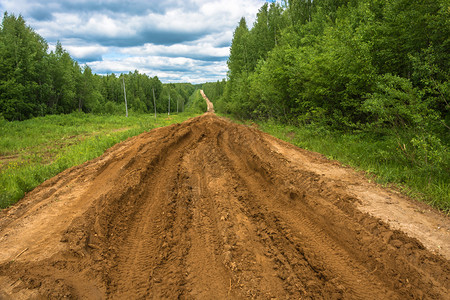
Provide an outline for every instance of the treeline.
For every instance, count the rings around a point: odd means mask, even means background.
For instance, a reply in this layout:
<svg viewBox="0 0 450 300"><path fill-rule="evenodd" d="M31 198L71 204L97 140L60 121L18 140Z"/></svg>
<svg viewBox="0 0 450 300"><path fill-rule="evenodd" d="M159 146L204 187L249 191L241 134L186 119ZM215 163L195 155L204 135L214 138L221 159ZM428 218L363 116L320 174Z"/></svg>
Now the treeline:
<svg viewBox="0 0 450 300"><path fill-rule="evenodd" d="M49 52L48 45L46 41L29 27L21 16L17 17L5 12L0 29L0 116L8 120L22 120L37 116L42 116L48 114L70 113L76 111L99 113L125 113L123 82L125 85L129 110L137 112L154 112L153 90L155 94L157 113L169 111L168 103L170 93L172 111L182 110L189 97L195 89L191 84L162 84L157 76L150 77L137 71L126 74L101 76L93 73L89 66L80 66L58 42L54 51Z"/></svg>
<svg viewBox="0 0 450 300"><path fill-rule="evenodd" d="M301 123L320 122L339 127L353 127L361 124L396 125L411 125L426 117L441 121L439 126L448 130L449 116L450 25L450 9L448 0L396 0L390 1L370 0L289 0L283 8L278 3L264 4L259 11L252 29L248 29L245 19L241 20L234 33L228 65L229 69L229 78L221 106L226 111L244 117L274 117Z"/></svg>
<svg viewBox="0 0 450 300"><path fill-rule="evenodd" d="M216 103L223 96L227 82L224 78L222 81L212 82L202 83L201 87L207 96L212 102Z"/></svg>
<svg viewBox="0 0 450 300"><path fill-rule="evenodd" d="M397 136L397 145L411 162L422 160L436 164L448 163L448 150L450 126L450 86L449 82L450 60L450 9L448 0L313 0L288 0L282 5L277 3L263 4L250 31L243 17L234 33L228 63L228 79L222 96L216 104L216 110L233 114L241 118L277 119L282 122L296 125L321 127L329 130L362 131L383 134L393 134Z"/></svg>

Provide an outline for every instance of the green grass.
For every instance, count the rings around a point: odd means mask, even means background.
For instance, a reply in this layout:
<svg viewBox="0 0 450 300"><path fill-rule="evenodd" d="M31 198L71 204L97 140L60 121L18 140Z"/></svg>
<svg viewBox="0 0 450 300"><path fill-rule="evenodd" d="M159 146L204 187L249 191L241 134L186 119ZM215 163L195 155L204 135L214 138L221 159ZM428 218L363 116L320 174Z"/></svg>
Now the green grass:
<svg viewBox="0 0 450 300"><path fill-rule="evenodd" d="M279 124L275 122L263 122L257 121L260 130L305 149L321 153L327 157L338 161L353 168L367 172L368 176L375 179L380 184L398 189L415 199L426 202L432 206L448 214L450 213L450 190L449 149L444 147L440 148L439 153L434 156L439 157L439 162L432 162L419 159L420 156L411 149L407 153L399 147L398 136L388 132L381 133L366 132L350 133L334 132L318 127L298 127Z"/></svg>
<svg viewBox="0 0 450 300"><path fill-rule="evenodd" d="M66 169L97 157L113 145L130 137L155 128L181 122L196 115L187 113L171 115L169 119L166 114L158 115L156 121L153 115L134 115L127 118L123 116L111 115L107 116L77 113L66 115L51 115L32 119L20 122L7 122L0 119L0 208L4 208L14 203L38 185Z"/></svg>

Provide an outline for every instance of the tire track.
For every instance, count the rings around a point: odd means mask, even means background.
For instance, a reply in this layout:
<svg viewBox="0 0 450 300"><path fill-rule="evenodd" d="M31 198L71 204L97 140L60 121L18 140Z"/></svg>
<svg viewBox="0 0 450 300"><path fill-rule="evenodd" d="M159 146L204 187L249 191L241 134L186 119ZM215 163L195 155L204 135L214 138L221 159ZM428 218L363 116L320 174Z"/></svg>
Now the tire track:
<svg viewBox="0 0 450 300"><path fill-rule="evenodd" d="M448 299L450 268L448 260L430 252L418 241L399 231L393 230L385 223L358 210L356 198L346 192L344 183L321 173L327 168L326 160L316 172L309 161L294 161L283 153L295 153L296 149L283 152L283 144L257 130L233 123L209 113L180 124L150 131L111 148L102 157L65 172L31 192L23 201L0 218L0 249L16 249L8 252L0 252L0 294L2 298L25 299L34 298L159 299L163 298L200 299L269 299L274 298L321 299ZM28 232L41 232L30 241ZM26 246L28 251L11 261Z"/></svg>
<svg viewBox="0 0 450 300"><path fill-rule="evenodd" d="M280 195L277 188L271 188L272 180L264 180L269 172L265 169L257 168L256 173L253 167L261 164L248 162L242 163L236 153L229 147L230 143L228 134L224 134L224 140L222 145L230 162L234 169L232 173L238 176L238 181L245 184L245 193L241 203L246 204L255 222L264 222L263 228L270 228L277 231L276 236L284 237L284 241L278 241L285 247L289 246L292 254L308 263L312 272L316 273L315 278L320 279L327 276L322 272L324 263L333 274L339 274L339 281L346 286L351 288L350 295L345 296L362 299L378 299L388 292L383 290L379 293L374 293L381 284L374 282L374 278L367 273L362 273L359 266L355 266L351 261L350 257L336 245L332 241L321 229L312 224L304 210L296 210L293 218L288 214L280 215L279 208L269 213L268 205L277 206L273 199L281 200L286 195ZM313 252L304 254L305 248L299 251L285 238L294 231L303 233L296 238L301 240L303 245ZM312 282L302 282L306 295L311 293L308 289L318 289ZM266 195L250 200L251 194L255 195L264 188ZM289 223L292 229L287 229L285 225L280 224L280 219L284 220L284 224ZM296 274L288 263L287 269ZM323 290L325 284L322 280L320 289ZM283 257L282 261L289 262L288 257ZM284 207L283 211L288 211L289 207ZM341 292L336 290L331 292L337 294ZM257 174L263 170L261 175ZM320 260L319 264L315 260ZM245 167L246 163L250 166ZM252 155L244 155L248 157Z"/></svg>

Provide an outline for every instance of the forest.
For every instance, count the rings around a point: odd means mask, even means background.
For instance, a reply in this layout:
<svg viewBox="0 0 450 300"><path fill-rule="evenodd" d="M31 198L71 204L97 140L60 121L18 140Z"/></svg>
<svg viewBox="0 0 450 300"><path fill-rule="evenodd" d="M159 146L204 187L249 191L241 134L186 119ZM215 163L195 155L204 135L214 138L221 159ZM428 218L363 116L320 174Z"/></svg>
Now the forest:
<svg viewBox="0 0 450 300"><path fill-rule="evenodd" d="M245 19L241 20L234 33L228 64L229 69L228 80L220 106L224 111L237 114L244 118L273 118L300 124L319 123L341 129L360 128L366 126L378 127L429 126L426 130L442 134L450 128L449 102L450 16L449 2L445 0L392 1L374 0L291 0L282 5L277 3L263 4L250 31Z"/></svg>
<svg viewBox="0 0 450 300"><path fill-rule="evenodd" d="M446 0L313 0L289 0L264 4L257 13L255 23L250 27L243 17L234 32L228 63L227 82L212 83L204 89L214 103L217 112L234 115L238 119L262 120L280 124L284 132L289 125L291 133L300 131L298 145L326 153L381 176L388 182L396 182L417 188L421 193L432 194L431 199L440 198L445 208L450 204L449 184L450 164L450 86L449 82L450 60L450 2Z"/></svg>
<svg viewBox="0 0 450 300"><path fill-rule="evenodd" d="M168 106L169 94L171 99L170 111L181 111L195 88L192 84L163 84L157 76L151 77L136 71L118 75L110 74L103 76L94 74L88 65L80 66L58 42L54 51L49 51L48 43L30 27L26 23L22 16L9 15L6 11L0 28L0 117L9 121L26 119L49 114L65 114L77 111L97 113L125 113L123 82L125 83L128 107L129 110L140 113L155 112L154 101L157 113L168 112ZM153 98L153 90L155 94L155 102Z"/></svg>

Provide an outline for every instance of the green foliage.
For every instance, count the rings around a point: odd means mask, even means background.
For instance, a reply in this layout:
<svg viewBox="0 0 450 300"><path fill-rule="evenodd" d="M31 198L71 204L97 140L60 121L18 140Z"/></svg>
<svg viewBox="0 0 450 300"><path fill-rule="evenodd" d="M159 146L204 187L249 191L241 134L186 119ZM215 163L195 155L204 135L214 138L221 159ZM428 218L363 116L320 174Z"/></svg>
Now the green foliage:
<svg viewBox="0 0 450 300"><path fill-rule="evenodd" d="M384 74L377 79L377 85L375 91L369 95L363 104L361 108L372 116L371 125L383 125L387 124L391 127L405 127L418 125L423 122L423 118L432 112L427 108L426 102L422 102L417 92L413 87L411 82L407 79L389 74Z"/></svg>
<svg viewBox="0 0 450 300"><path fill-rule="evenodd" d="M275 117L285 121L306 124L313 122L322 122L335 128L352 129L373 121L374 113L367 110L370 101L374 104L375 99L380 99L380 87L395 79L400 92L405 87L405 82L398 86L401 80L408 80L412 84L409 88L417 94L416 103L426 102L428 108L437 111L442 119L448 119L448 66L449 37L438 32L448 32L448 5L443 1L424 0L419 3L401 0L385 3L377 1L333 1L329 0L315 1L291 0L284 11L279 6L276 20L280 36L273 39L269 38L270 11L265 3L258 13L253 29L248 30L244 19L239 23L233 39L229 61L229 78L220 109L244 117L256 118ZM384 100L394 100L396 96L391 95Z"/></svg>
<svg viewBox="0 0 450 300"><path fill-rule="evenodd" d="M43 100L39 92L40 87L44 84L40 81L44 78L46 69L44 58L46 54L47 48L45 41L30 28L26 26L24 19L21 16L17 17L4 13L3 20L0 29L0 111L6 119L25 119L35 114L36 109L39 103Z"/></svg>
<svg viewBox="0 0 450 300"><path fill-rule="evenodd" d="M244 76L248 76L249 72L253 72L259 60L266 58L269 51L273 49L280 38L281 30L289 23L282 13L282 9L278 3L271 3L270 8L267 2L260 9L257 15L253 27L249 32L245 18L241 19L234 33L228 61L229 75L231 81L236 77L240 77L242 72Z"/></svg>
<svg viewBox="0 0 450 300"><path fill-rule="evenodd" d="M210 100L214 103L216 103L223 96L225 89L226 84L226 80L224 79L225 80L215 82L211 82L202 84L201 88Z"/></svg>
<svg viewBox="0 0 450 300"><path fill-rule="evenodd" d="M373 131L376 131L388 129L391 134L395 137L395 142L400 150L406 162L413 166L432 171L436 167L446 166L450 169L450 160L448 154L448 139L446 139L446 133L442 134L441 126L442 122L438 112L431 107L432 101L424 101L421 96L422 90L413 87L411 81L394 75L386 74L377 80L377 87L374 93L373 92L363 104L363 109L371 115L373 121L366 126ZM443 139L447 141L443 143Z"/></svg>
<svg viewBox="0 0 450 300"><path fill-rule="evenodd" d="M188 103L190 95L194 92L195 88L192 84L182 83L172 83L168 84L164 84L163 88L159 102L159 107L158 111L163 112L169 113L169 102L170 104L170 114L176 113L184 111L185 105ZM168 98L170 94L170 99Z"/></svg>
<svg viewBox="0 0 450 300"><path fill-rule="evenodd" d="M116 103L111 101L107 101L102 110L101 113L106 114L113 115L118 114L125 115L125 108L123 103Z"/></svg>
<svg viewBox="0 0 450 300"><path fill-rule="evenodd" d="M383 6L381 14L382 19L372 25L373 29L370 32L374 34L371 39L373 45L372 49L374 57L374 63L381 73L389 73L408 78L412 71L412 65L408 57L410 55L414 55L429 47L430 45L434 45L442 60L442 65L443 69L448 69L449 65L448 50L449 52L449 39L450 31L448 20L450 14L448 0L423 0L419 1L398 0L386 2Z"/></svg>
<svg viewBox="0 0 450 300"><path fill-rule="evenodd" d="M248 71L249 53L250 51L247 40L248 40L248 28L244 17L239 21L239 25L236 29L233 36L233 41L230 50L230 54L229 58L227 62L229 70L230 76L237 75L242 72Z"/></svg>
<svg viewBox="0 0 450 300"><path fill-rule="evenodd" d="M190 96L189 100L186 105L186 112L198 114L205 113L207 110L207 105L200 92L200 90L197 90Z"/></svg>

